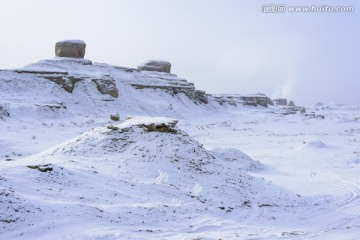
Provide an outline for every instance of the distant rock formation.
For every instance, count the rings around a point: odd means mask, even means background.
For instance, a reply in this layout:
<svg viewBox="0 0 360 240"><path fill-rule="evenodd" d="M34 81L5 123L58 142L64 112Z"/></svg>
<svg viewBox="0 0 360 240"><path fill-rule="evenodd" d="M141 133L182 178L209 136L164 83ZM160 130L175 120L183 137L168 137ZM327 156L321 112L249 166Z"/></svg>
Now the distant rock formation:
<svg viewBox="0 0 360 240"><path fill-rule="evenodd" d="M291 100L288 104L288 106L296 106L294 102L292 101Z"/></svg>
<svg viewBox="0 0 360 240"><path fill-rule="evenodd" d="M315 112L310 112L312 113L307 113L303 115L306 117L312 119L312 118L321 119L325 119L325 116L320 114L315 114Z"/></svg>
<svg viewBox="0 0 360 240"><path fill-rule="evenodd" d="M304 107L296 106L285 106L282 108L283 110L282 114L286 115L299 113L306 113L306 109Z"/></svg>
<svg viewBox="0 0 360 240"><path fill-rule="evenodd" d="M287 101L287 99L283 98L279 98L277 99L273 99L275 106L281 106L282 112L282 114L287 115L300 113L305 115L306 111L305 107L300 106L296 106L294 102L291 99L288 104Z"/></svg>
<svg viewBox="0 0 360 240"><path fill-rule="evenodd" d="M285 98L279 98L277 99L273 99L273 103L276 105L285 106L289 105L287 103L287 99Z"/></svg>
<svg viewBox="0 0 360 240"><path fill-rule="evenodd" d="M138 66L138 70L143 71L153 71L169 73L171 72L171 63L166 61L160 60L149 60L145 62Z"/></svg>
<svg viewBox="0 0 360 240"><path fill-rule="evenodd" d="M63 41L57 42L55 46L55 55L58 57L81 58L84 58L85 54L85 50L86 46L85 42L81 40L65 40Z"/></svg>
<svg viewBox="0 0 360 240"><path fill-rule="evenodd" d="M248 106L258 106L268 107L268 105L273 105L273 103L269 97L268 97L264 94L259 93L257 94L248 95L232 94L221 94L213 95L213 96L217 102L221 105L227 104L235 106L239 105Z"/></svg>

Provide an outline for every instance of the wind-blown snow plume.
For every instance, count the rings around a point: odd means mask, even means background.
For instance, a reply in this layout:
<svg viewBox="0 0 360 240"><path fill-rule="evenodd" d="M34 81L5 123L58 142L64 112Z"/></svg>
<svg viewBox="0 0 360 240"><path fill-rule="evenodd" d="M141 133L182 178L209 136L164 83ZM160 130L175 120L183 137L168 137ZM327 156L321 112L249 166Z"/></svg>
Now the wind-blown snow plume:
<svg viewBox="0 0 360 240"><path fill-rule="evenodd" d="M293 77L289 77L286 82L282 85L277 87L275 90L273 96L272 94L272 98L279 98L277 97L285 98L289 98L291 95L293 88L295 84L295 79Z"/></svg>

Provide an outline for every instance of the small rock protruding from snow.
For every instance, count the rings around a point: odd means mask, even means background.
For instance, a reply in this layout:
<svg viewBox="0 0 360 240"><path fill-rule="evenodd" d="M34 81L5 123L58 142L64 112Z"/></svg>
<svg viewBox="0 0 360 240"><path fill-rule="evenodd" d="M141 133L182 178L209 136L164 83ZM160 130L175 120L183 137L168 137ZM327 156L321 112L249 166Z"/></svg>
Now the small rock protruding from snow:
<svg viewBox="0 0 360 240"><path fill-rule="evenodd" d="M85 50L86 46L85 42L81 40L63 40L65 41L60 41L56 43L55 48L55 54L57 57L61 57L80 58L84 58L85 54Z"/></svg>
<svg viewBox="0 0 360 240"><path fill-rule="evenodd" d="M144 128L149 132L154 132L173 133L177 133L177 131L175 128L176 125L178 121L177 120L173 120L171 121L156 123L151 123L147 124L143 123L137 125L140 127L142 127Z"/></svg>
<svg viewBox="0 0 360 240"><path fill-rule="evenodd" d="M119 121L120 119L120 117L118 113L115 113L110 115L110 119L114 121Z"/></svg>
<svg viewBox="0 0 360 240"><path fill-rule="evenodd" d="M10 117L10 113L8 111L4 106L0 105L0 119L2 119L2 120L7 117Z"/></svg>
<svg viewBox="0 0 360 240"><path fill-rule="evenodd" d="M138 66L138 70L143 71L154 71L161 72L170 73L171 69L171 63L167 61L159 60L149 60L145 62Z"/></svg>

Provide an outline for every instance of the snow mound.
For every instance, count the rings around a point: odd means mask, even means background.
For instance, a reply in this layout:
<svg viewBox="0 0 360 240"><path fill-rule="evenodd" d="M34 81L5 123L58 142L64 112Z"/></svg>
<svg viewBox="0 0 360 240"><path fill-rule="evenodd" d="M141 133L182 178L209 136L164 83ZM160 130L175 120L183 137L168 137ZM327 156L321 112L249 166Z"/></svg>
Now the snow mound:
<svg viewBox="0 0 360 240"><path fill-rule="evenodd" d="M168 232L173 224L187 228L195 221L202 221L204 215L213 222L224 218L235 220L241 219L252 212L252 208L297 206L306 204L299 197L264 180L248 175L243 171L243 167L251 168L259 166L246 155L235 149L219 149L209 152L200 144L183 131L176 127L176 120L167 118L149 118L142 117L131 119L117 125L92 129L66 142L39 154L16 161L10 161L4 170L7 179L11 180L13 194L21 196L22 206L32 206L47 215L32 214L32 209L23 221L17 221L22 213L14 212L10 218L13 231L9 236L14 237L30 232L46 230L49 235L55 226L57 237L62 238L60 228L66 228L66 235L75 231L80 239L86 237L80 233L97 226L99 223L118 228L121 226L125 229L135 225L142 231L159 227ZM76 230L66 223L82 222L86 221L86 225L77 224ZM27 229L28 224L37 219L36 229ZM240 158L245 164L236 164L231 160ZM11 202L6 202L5 209L11 206ZM0 227L9 223L0 222Z"/></svg>
<svg viewBox="0 0 360 240"><path fill-rule="evenodd" d="M200 144L193 140L184 132L175 127L178 120L161 117L136 117L117 125L111 125L104 127L93 129L56 147L49 154L61 154L77 156L100 156L112 154L125 153L134 156L141 155L142 152L147 153L156 149L151 155L146 154L147 161L152 161L155 157L159 158L163 155L170 158L177 160L176 158L185 158L184 154L189 155L192 151L196 151L197 156L193 161L205 162L205 160L213 158ZM157 153L160 147L162 148L161 153Z"/></svg>
<svg viewBox="0 0 360 240"><path fill-rule="evenodd" d="M216 148L211 150L212 153L219 159L229 162L228 164L232 164L236 165L241 169L245 170L246 171L256 171L261 170L264 168L262 164L258 161L254 160L244 153L237 149L233 148Z"/></svg>
<svg viewBox="0 0 360 240"><path fill-rule="evenodd" d="M302 148L308 148L312 149L316 148L320 149L325 148L330 148L330 146L319 140L314 140L312 141L304 142Z"/></svg>

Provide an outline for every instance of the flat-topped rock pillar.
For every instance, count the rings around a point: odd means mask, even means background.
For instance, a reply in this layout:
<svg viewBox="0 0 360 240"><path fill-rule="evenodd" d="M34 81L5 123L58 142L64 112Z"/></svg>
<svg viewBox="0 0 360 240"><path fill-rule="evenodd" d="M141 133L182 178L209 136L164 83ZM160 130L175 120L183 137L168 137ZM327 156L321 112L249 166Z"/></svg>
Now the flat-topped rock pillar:
<svg viewBox="0 0 360 240"><path fill-rule="evenodd" d="M63 40L65 41L60 41L56 43L55 48L55 55L58 57L81 58L84 58L85 54L85 50L86 46L85 42L81 40Z"/></svg>
<svg viewBox="0 0 360 240"><path fill-rule="evenodd" d="M149 60L145 62L138 66L138 70L143 71L153 71L170 73L171 69L171 63L166 61L160 60Z"/></svg>

